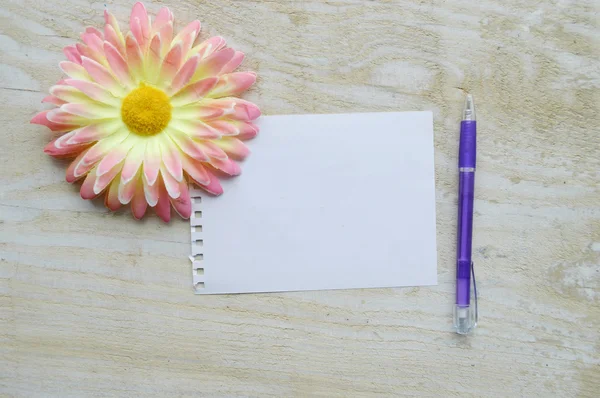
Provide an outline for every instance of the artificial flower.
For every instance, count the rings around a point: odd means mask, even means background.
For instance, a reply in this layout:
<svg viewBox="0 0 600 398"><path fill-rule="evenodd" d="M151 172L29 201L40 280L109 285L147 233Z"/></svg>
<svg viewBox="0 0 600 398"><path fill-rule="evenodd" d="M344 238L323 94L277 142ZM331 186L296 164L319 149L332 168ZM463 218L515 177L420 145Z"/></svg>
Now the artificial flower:
<svg viewBox="0 0 600 398"><path fill-rule="evenodd" d="M83 43L65 47L64 53L68 60L60 63L60 67L67 76L50 89L50 95L43 100L58 107L41 112L32 119L32 123L44 125L60 135L45 147L45 153L58 158L74 158L66 173L67 182L83 181L80 191L82 199L90 199L105 194L105 204L111 211L130 203L133 216L138 219L144 216L148 206L153 207L160 218L167 223L171 218L171 205L181 217L188 218L191 212L191 202L187 182L192 182L212 194L219 195L223 192L217 174L238 175L241 167L235 162L246 157L250 151L242 141L256 136L258 129L252 122L261 114L257 106L237 97L255 82L257 76L251 72L235 72L245 54L227 47L224 38L213 37L196 45L201 22L194 21L174 35L173 15L167 7L162 8L152 23L143 4L135 3L130 18L130 33L122 33L113 15L105 11L105 26L103 31L89 26L81 36Z"/></svg>

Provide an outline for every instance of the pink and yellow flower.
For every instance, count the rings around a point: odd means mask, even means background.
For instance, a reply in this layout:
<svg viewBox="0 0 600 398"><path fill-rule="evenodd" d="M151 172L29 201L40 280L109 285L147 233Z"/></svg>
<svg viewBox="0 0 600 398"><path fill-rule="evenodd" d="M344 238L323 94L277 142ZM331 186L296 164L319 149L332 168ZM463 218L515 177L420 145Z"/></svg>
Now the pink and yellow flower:
<svg viewBox="0 0 600 398"><path fill-rule="evenodd" d="M63 49L68 60L60 63L61 70L68 76L50 89L50 95L43 101L55 104L58 108L41 112L31 122L44 125L60 135L46 146L44 151L54 157L75 158L67 169L66 178L68 182L83 180L80 192L83 199L91 199L105 193L105 204L111 211L130 203L135 218L143 218L148 206L153 207L160 218L169 222L172 206L181 217L188 218L192 210L187 181L193 182L211 194L220 195L223 191L217 175L222 173L233 176L240 174L240 168L236 161L246 157L249 151L242 141L256 136L258 129L252 122L260 115L258 106L236 97L255 83L256 75L251 72L233 72L243 60L244 54L227 47L224 38L213 37L197 45L196 40L200 31L200 21L193 21L174 36L172 12L167 8L162 8L152 23L143 4L135 3L130 18L130 33L122 33L114 16L106 11L104 32L90 26L82 35L83 42Z"/></svg>

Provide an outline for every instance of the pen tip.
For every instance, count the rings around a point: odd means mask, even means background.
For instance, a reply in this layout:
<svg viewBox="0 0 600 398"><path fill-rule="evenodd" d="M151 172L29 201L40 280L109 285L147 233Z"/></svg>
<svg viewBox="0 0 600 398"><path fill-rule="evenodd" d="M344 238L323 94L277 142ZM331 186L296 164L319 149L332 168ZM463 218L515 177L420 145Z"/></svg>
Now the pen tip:
<svg viewBox="0 0 600 398"><path fill-rule="evenodd" d="M475 107L473 99L473 97L471 94L467 94L465 102L465 105L463 115L463 120L472 121L476 120L475 119Z"/></svg>

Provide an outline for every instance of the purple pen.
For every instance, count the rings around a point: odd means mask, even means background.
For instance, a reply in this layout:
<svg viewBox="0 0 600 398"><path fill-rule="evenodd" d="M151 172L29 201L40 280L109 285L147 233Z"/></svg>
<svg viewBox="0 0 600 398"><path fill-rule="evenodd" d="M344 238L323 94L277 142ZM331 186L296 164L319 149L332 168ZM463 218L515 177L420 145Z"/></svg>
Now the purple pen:
<svg viewBox="0 0 600 398"><path fill-rule="evenodd" d="M476 289L471 252L472 248L474 185L476 162L476 123L474 102L472 97L469 93L466 99L460 131L459 158L458 164L459 170L458 224L457 253L456 298L456 302L454 310L454 326L458 334L466 334L473 330L477 323L477 312ZM474 305L471 305L471 277L473 277L473 288L475 296Z"/></svg>

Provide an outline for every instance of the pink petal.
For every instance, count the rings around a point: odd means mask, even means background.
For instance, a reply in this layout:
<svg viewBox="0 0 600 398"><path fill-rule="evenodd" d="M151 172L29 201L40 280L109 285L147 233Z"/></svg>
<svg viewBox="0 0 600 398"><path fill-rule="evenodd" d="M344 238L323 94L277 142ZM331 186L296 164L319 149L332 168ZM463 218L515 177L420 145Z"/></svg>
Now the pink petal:
<svg viewBox="0 0 600 398"><path fill-rule="evenodd" d="M143 71L143 56L139 45L134 37L130 31L126 37L126 46L127 60L129 68L133 76L140 76Z"/></svg>
<svg viewBox="0 0 600 398"><path fill-rule="evenodd" d="M47 114L52 110L46 110L37 114L31 119L30 123L35 124L43 125L47 127L51 130L57 132L71 131L79 126L75 124L56 123L51 121L47 118Z"/></svg>
<svg viewBox="0 0 600 398"><path fill-rule="evenodd" d="M208 121L207 124L211 127L218 131L221 135L226 136L236 136L240 133L240 129L234 121L226 119L215 119L217 120Z"/></svg>
<svg viewBox="0 0 600 398"><path fill-rule="evenodd" d="M215 36L208 39L192 49L192 53L198 55L201 60L220 50L225 47L226 43L225 39L219 36Z"/></svg>
<svg viewBox="0 0 600 398"><path fill-rule="evenodd" d="M57 97L52 95L47 95L49 96L44 97L42 101L42 103L50 103L55 105L60 106L66 103L66 101L62 100L61 99Z"/></svg>
<svg viewBox="0 0 600 398"><path fill-rule="evenodd" d="M171 199L171 202L175 210L182 218L187 219L191 216L191 211L192 209L188 186L186 181L181 181L179 184L179 189L181 193L178 199Z"/></svg>
<svg viewBox="0 0 600 398"><path fill-rule="evenodd" d="M73 145L68 145L67 141L73 136L74 132L70 132L52 141L45 146L44 152L49 155L58 158L62 158L75 157L89 146L89 144Z"/></svg>
<svg viewBox="0 0 600 398"><path fill-rule="evenodd" d="M74 88L80 91L87 96L92 99L103 103L117 107L120 107L120 103L121 101L110 92L97 83L80 80L71 79L67 79L65 83Z"/></svg>
<svg viewBox="0 0 600 398"><path fill-rule="evenodd" d="M161 153L162 163L173 178L178 182L182 180L183 176L181 160L181 152L177 147L169 138L165 137L165 139L161 141Z"/></svg>
<svg viewBox="0 0 600 398"><path fill-rule="evenodd" d="M168 52L163 61L160 73L159 79L162 81L172 81L178 70L181 65L183 58L182 47L180 43L178 43Z"/></svg>
<svg viewBox="0 0 600 398"><path fill-rule="evenodd" d="M118 197L121 204L125 205L131 202L135 193L137 187L138 182L135 178L126 183L125 184L121 178L118 190Z"/></svg>
<svg viewBox="0 0 600 398"><path fill-rule="evenodd" d="M70 183L74 182L82 176L77 177L74 175L74 171L76 167L80 162L81 160L86 154L88 150L84 149L69 165L66 171L66 181Z"/></svg>
<svg viewBox="0 0 600 398"><path fill-rule="evenodd" d="M130 18L130 28L139 44L143 48L145 47L149 37L150 33L149 18L145 7L142 2L137 2L133 7Z"/></svg>
<svg viewBox="0 0 600 398"><path fill-rule="evenodd" d="M198 161L208 161L209 157L205 154L202 147L199 143L195 141L186 134L175 129L171 128L168 133L170 137L177 145L182 151L192 158Z"/></svg>
<svg viewBox="0 0 600 398"><path fill-rule="evenodd" d="M244 58L244 53L242 52L236 51L232 59L222 68L221 73L224 74L230 73L237 69L242 62Z"/></svg>
<svg viewBox="0 0 600 398"><path fill-rule="evenodd" d="M70 77L74 79L85 80L90 80L91 78L87 71L86 71L84 67L77 63L66 61L59 62L59 66L64 73Z"/></svg>
<svg viewBox="0 0 600 398"><path fill-rule="evenodd" d="M111 125L107 123L102 123L98 124L92 124L73 131L74 135L66 143L70 145L75 145L91 143L102 139L112 134L116 130L115 125Z"/></svg>
<svg viewBox="0 0 600 398"><path fill-rule="evenodd" d="M250 151L246 145L240 140L236 138L232 137L224 137L219 140L212 141L214 144L218 146L231 158L239 160L243 160L249 155Z"/></svg>
<svg viewBox="0 0 600 398"><path fill-rule="evenodd" d="M210 164L214 167L222 171L231 176L236 176L241 174L241 169L239 165L234 161L230 159L211 159Z"/></svg>
<svg viewBox="0 0 600 398"><path fill-rule="evenodd" d="M87 27L85 31L86 33L95 35L101 39L102 40L104 40L104 36L102 32L96 28L94 27Z"/></svg>
<svg viewBox="0 0 600 398"><path fill-rule="evenodd" d="M84 167L85 165L94 164L101 160L110 150L125 140L129 133L126 132L119 133L113 134L99 141L93 146L89 150L86 154L81 160L81 164L76 167L74 174L76 177L81 175L80 167Z"/></svg>
<svg viewBox="0 0 600 398"><path fill-rule="evenodd" d="M161 162L161 156L160 145L157 139L153 139L148 141L144 155L143 168L144 175L149 185L154 185L156 181L159 174L159 170Z"/></svg>
<svg viewBox="0 0 600 398"><path fill-rule="evenodd" d="M85 102L89 102L89 98L83 93L76 88L65 85L59 85L50 87L50 92L53 96L64 102L59 106L72 102L78 102L80 103Z"/></svg>
<svg viewBox="0 0 600 398"><path fill-rule="evenodd" d="M161 38L159 34L155 34L150 43L149 49L146 55L146 59L145 66L147 70L146 76L155 77L160 67L162 58L161 55Z"/></svg>
<svg viewBox="0 0 600 398"><path fill-rule="evenodd" d="M106 41L112 45L118 50L121 55L126 56L125 44L123 38L115 30L112 26L107 24L105 27L105 31Z"/></svg>
<svg viewBox="0 0 600 398"><path fill-rule="evenodd" d="M233 121L233 123L237 123L237 125L240 131L239 135L237 137L241 140L246 140L254 138L258 133L259 131L259 127L254 124L250 122L237 121Z"/></svg>
<svg viewBox="0 0 600 398"><path fill-rule="evenodd" d="M76 43L76 47L82 58L82 63L83 61L83 57L86 57L92 59L101 64L105 63L105 59L103 55L97 52L93 51L88 47L84 44L80 43Z"/></svg>
<svg viewBox="0 0 600 398"><path fill-rule="evenodd" d="M117 108L112 107L108 107L104 105L95 103L88 103L82 104L72 103L68 103L61 106L59 109L70 114L78 116L83 118L90 119L104 119L109 118L118 117L119 113Z"/></svg>
<svg viewBox="0 0 600 398"><path fill-rule="evenodd" d="M194 74L198 64L199 60L199 56L194 56L187 60L174 77L170 87L169 88L169 94L174 94L181 90L190 80Z"/></svg>
<svg viewBox="0 0 600 398"><path fill-rule="evenodd" d="M161 54L166 54L169 50L171 46L173 38L173 22L169 22L161 28L158 32L161 38L161 44L162 42L161 50Z"/></svg>
<svg viewBox="0 0 600 398"><path fill-rule="evenodd" d="M120 81L126 85L131 87L133 84L130 74L129 69L125 60L118 50L113 45L108 42L104 42L104 49L106 57L111 69L114 74Z"/></svg>
<svg viewBox="0 0 600 398"><path fill-rule="evenodd" d="M73 114L64 111L59 108L48 111L46 116L48 120L59 125L84 125L89 123L89 120ZM69 104L65 104L64 106Z"/></svg>
<svg viewBox="0 0 600 398"><path fill-rule="evenodd" d="M161 185L157 182L153 185L148 185L148 184L145 178L142 178L143 182L144 190L144 195L147 202L151 207L155 207L158 202L159 194L159 185Z"/></svg>
<svg viewBox="0 0 600 398"><path fill-rule="evenodd" d="M210 93L209 96L213 98L217 98L231 96L237 96L246 90L256 82L256 74L252 72L237 72L235 73L226 74L219 77L219 82Z"/></svg>
<svg viewBox="0 0 600 398"><path fill-rule="evenodd" d="M203 167L202 163L195 160L186 156L182 156L182 162L183 168L190 178L198 185L209 185L211 178L207 170Z"/></svg>
<svg viewBox="0 0 600 398"><path fill-rule="evenodd" d="M211 77L196 82L187 86L183 89L179 91L176 95L171 98L172 105L176 107L186 105L200 100L215 87L218 81L218 77Z"/></svg>
<svg viewBox="0 0 600 398"><path fill-rule="evenodd" d="M217 196L222 194L223 193L223 189L218 179L215 175L208 171L207 170L207 174L208 174L210 178L210 182L209 183L204 185L200 185L200 189L201 188L212 194Z"/></svg>
<svg viewBox="0 0 600 398"><path fill-rule="evenodd" d="M136 185L136 189L135 194L132 201L131 207L133 216L138 220L142 218L147 210L148 204L145 198L144 191L144 187L141 181L138 180L138 182Z"/></svg>
<svg viewBox="0 0 600 398"><path fill-rule="evenodd" d="M216 139L221 137L221 134L215 129L199 120L172 120L170 126L177 130L185 133L193 138L200 139Z"/></svg>
<svg viewBox="0 0 600 398"><path fill-rule="evenodd" d="M152 29L155 31L157 31L166 24L170 22L172 23L174 19L174 17L172 13L169 8L165 7L162 7L159 11L157 15L153 24Z"/></svg>
<svg viewBox="0 0 600 398"><path fill-rule="evenodd" d="M71 46L66 46L63 50L64 55L66 56L68 60L77 64L81 64L81 56L75 45L69 45Z"/></svg>
<svg viewBox="0 0 600 398"><path fill-rule="evenodd" d="M137 142L130 150L125 160L121 174L121 178L126 182L127 182L136 176L142 165L147 145L145 141Z"/></svg>
<svg viewBox="0 0 600 398"><path fill-rule="evenodd" d="M195 20L182 29L176 36L173 40L173 42L177 42L181 41L182 43L183 54L186 55L191 48L199 33L201 29L201 24L199 20Z"/></svg>
<svg viewBox="0 0 600 398"><path fill-rule="evenodd" d="M93 190L96 195L98 195L105 190L108 185L112 182L119 173L122 167L122 163L119 163L102 175L97 175L97 177L93 187Z"/></svg>
<svg viewBox="0 0 600 398"><path fill-rule="evenodd" d="M184 107L175 107L172 112L174 118L187 119L191 119L195 120L199 119L203 120L216 118L224 115L227 112L223 109L218 107L208 106L199 104L195 104Z"/></svg>
<svg viewBox="0 0 600 398"><path fill-rule="evenodd" d="M218 75L224 66L231 61L235 54L234 50L230 48L227 48L214 53L206 58L202 59L198 66L197 71L194 77L196 79L200 79L200 78Z"/></svg>
<svg viewBox="0 0 600 398"><path fill-rule="evenodd" d="M94 80L94 81L103 86L109 89L113 94L118 95L123 93L123 90L121 86L110 72L103 66L97 62L93 60L86 57L82 57L82 64L87 71Z"/></svg>
<svg viewBox="0 0 600 398"><path fill-rule="evenodd" d="M85 180L80 189L80 194L83 199L92 199L98 196L93 189L95 182L96 178L96 174L95 169L92 169L87 176Z"/></svg>
<svg viewBox="0 0 600 398"><path fill-rule="evenodd" d="M119 145L115 146L112 150L105 155L98 165L96 173L97 172L98 177L99 177L109 172L117 165L122 163L125 159L130 149L133 144L132 140L126 140Z"/></svg>
<svg viewBox="0 0 600 398"><path fill-rule="evenodd" d="M170 197L175 199L179 197L181 193L179 189L179 181L172 177L172 175L166 170L164 166L161 166L161 176L167 191Z"/></svg>
<svg viewBox="0 0 600 398"><path fill-rule="evenodd" d="M228 118L243 121L251 121L259 117L261 113L258 107L254 103L237 98L219 98L221 99L207 100L203 101L204 106L217 107L227 110Z"/></svg>
<svg viewBox="0 0 600 398"><path fill-rule="evenodd" d="M227 154L220 148L212 142L210 141L200 141L197 143L204 153L211 158L223 159L227 159Z"/></svg>
<svg viewBox="0 0 600 398"><path fill-rule="evenodd" d="M93 53L97 54L97 56L101 58L104 57L103 39L95 34L91 33L85 33L81 35L83 41Z"/></svg>
<svg viewBox="0 0 600 398"><path fill-rule="evenodd" d="M122 205L119 200L118 197L119 178L115 178L110 185L108 192L105 197L105 206L112 211L118 210Z"/></svg>
<svg viewBox="0 0 600 398"><path fill-rule="evenodd" d="M159 184L159 190L158 201L155 210L156 214L165 222L169 222L171 214L171 207L169 197L163 182L159 179L156 184Z"/></svg>

